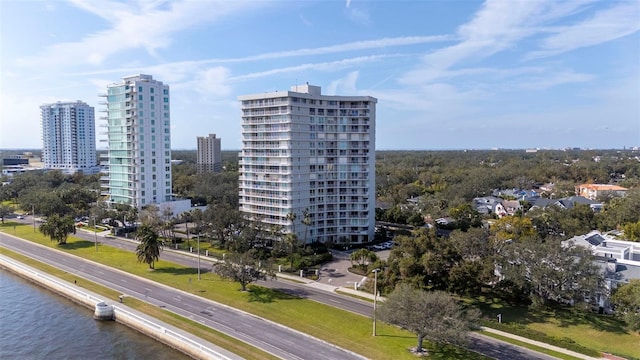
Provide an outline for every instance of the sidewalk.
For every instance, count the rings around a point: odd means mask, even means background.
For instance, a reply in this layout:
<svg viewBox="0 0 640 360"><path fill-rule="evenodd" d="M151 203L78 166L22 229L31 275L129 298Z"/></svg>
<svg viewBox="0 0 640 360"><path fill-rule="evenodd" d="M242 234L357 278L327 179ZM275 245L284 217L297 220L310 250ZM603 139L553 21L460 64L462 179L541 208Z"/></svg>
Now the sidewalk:
<svg viewBox="0 0 640 360"><path fill-rule="evenodd" d="M486 327L482 327L481 330L499 335L505 337L511 338L511 339L530 344L574 357L581 359L590 360L605 359L603 358L595 358L579 353L566 349L549 344L534 340L502 331Z"/></svg>
<svg viewBox="0 0 640 360"><path fill-rule="evenodd" d="M96 304L104 302L113 309L113 316L116 321L137 330L178 350L192 357L204 359L219 360L242 360L241 357L217 345L167 323L127 306L120 297L119 302L108 299L101 295L31 267L7 256L0 255L0 264L23 277L27 278L52 291L60 294L80 304L93 310Z"/></svg>
<svg viewBox="0 0 640 360"><path fill-rule="evenodd" d="M341 293L367 299L374 300L374 295L370 293L354 289L352 286L336 286L291 274L279 272L275 274L278 278L303 284L310 287L323 291L335 293ZM591 360L608 359L604 357L600 358L595 358L566 349L549 344L527 338L491 328L482 327L482 330L515 340L533 345L577 358L587 360ZM186 251L167 248L167 250L196 257L198 255ZM378 296L376 301L385 301L384 297ZM209 258L202 258L211 261L217 261L217 259ZM119 237L120 239L132 241L133 240Z"/></svg>
<svg viewBox="0 0 640 360"><path fill-rule="evenodd" d="M310 287L329 292L340 293L344 293L358 297L366 298L373 301L374 295L363 291L355 290L351 287L344 287L327 285L316 281L288 274L277 273L277 277L297 282L301 282ZM533 345L584 360L590 360L609 359L604 357L600 358L595 358L570 350L559 347L506 332L486 327L482 327L481 330L499 335L508 338ZM377 301L384 301L384 297L378 297Z"/></svg>

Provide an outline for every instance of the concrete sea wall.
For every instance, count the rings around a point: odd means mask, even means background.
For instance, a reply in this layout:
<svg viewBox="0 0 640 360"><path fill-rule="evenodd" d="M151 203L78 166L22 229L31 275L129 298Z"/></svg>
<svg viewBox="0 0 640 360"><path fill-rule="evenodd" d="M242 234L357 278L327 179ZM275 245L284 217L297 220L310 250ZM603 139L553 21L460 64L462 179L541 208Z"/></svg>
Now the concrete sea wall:
<svg viewBox="0 0 640 360"><path fill-rule="evenodd" d="M141 313L120 303L112 303L104 300L101 296L33 268L8 257L0 255L0 266L16 274L90 309L94 310L97 303L104 302L114 307L114 319L118 322L137 330L186 354L196 359L227 360L237 360L242 358L226 350L177 328Z"/></svg>

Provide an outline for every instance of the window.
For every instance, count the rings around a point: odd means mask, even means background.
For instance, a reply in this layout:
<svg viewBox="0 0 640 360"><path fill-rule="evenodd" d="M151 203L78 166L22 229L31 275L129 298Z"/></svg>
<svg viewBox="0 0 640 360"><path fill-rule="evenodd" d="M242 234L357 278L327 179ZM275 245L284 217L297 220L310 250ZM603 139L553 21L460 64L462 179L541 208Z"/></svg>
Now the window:
<svg viewBox="0 0 640 360"><path fill-rule="evenodd" d="M141 86L139 86L138 89L139 92L143 92L143 87Z"/></svg>
<svg viewBox="0 0 640 360"><path fill-rule="evenodd" d="M168 89L163 89L163 93L164 95L168 95Z"/></svg>
<svg viewBox="0 0 640 360"><path fill-rule="evenodd" d="M143 96L140 94L138 97L139 100L143 100Z"/></svg>
<svg viewBox="0 0 640 360"><path fill-rule="evenodd" d="M152 94L150 97L151 102L152 101L154 101L154 97Z"/></svg>
<svg viewBox="0 0 640 360"><path fill-rule="evenodd" d="M154 88L150 88L150 92L153 93L154 93Z"/></svg>
<svg viewBox="0 0 640 360"><path fill-rule="evenodd" d="M164 97L164 102L166 103L170 102L169 101L168 97Z"/></svg>

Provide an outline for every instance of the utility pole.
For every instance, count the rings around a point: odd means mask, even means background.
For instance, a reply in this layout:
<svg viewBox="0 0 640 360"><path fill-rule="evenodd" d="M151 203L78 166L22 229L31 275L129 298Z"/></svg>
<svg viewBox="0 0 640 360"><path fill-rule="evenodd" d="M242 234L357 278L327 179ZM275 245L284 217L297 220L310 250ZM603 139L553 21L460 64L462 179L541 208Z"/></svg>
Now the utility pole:
<svg viewBox="0 0 640 360"><path fill-rule="evenodd" d="M97 253L98 249L97 230L96 218L97 217L93 216L94 224L94 234L95 250Z"/></svg>
<svg viewBox="0 0 640 360"><path fill-rule="evenodd" d="M374 273L374 292L373 313L373 336L376 336L376 315L377 295L377 274L380 270L381 269L377 268L371 271Z"/></svg>
<svg viewBox="0 0 640 360"><path fill-rule="evenodd" d="M200 263L200 238L198 235L197 242L197 253L198 253L197 257L198 263L197 261L198 273L197 271L198 276L198 280L201 280ZM188 237L188 234L187 235Z"/></svg>
<svg viewBox="0 0 640 360"><path fill-rule="evenodd" d="M36 232L35 217L35 206L36 205L32 204L32 213L33 230L34 234Z"/></svg>

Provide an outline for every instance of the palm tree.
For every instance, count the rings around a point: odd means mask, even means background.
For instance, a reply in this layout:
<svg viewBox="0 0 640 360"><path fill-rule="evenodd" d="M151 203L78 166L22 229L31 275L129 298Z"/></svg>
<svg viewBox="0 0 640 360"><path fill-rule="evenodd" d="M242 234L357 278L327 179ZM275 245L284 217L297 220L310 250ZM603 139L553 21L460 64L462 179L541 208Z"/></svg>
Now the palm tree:
<svg viewBox="0 0 640 360"><path fill-rule="evenodd" d="M291 212L286 215L286 219L291 222L291 232L285 235L284 241L285 247L288 251L290 263L290 269L294 270L293 269L293 263L294 257L299 245L298 242L298 237L295 231L295 221L297 218L297 214Z"/></svg>
<svg viewBox="0 0 640 360"><path fill-rule="evenodd" d="M60 244L66 244L67 238L70 233L75 233L76 230L74 220L69 216L60 217L58 214L51 214L44 223L40 225L39 230L41 233L49 237L52 241L56 241Z"/></svg>
<svg viewBox="0 0 640 360"><path fill-rule="evenodd" d="M302 224L305 225L305 233L304 242L305 246L307 244L309 227L312 225L312 221L311 216L308 210L309 209L307 209L303 211L303 215Z"/></svg>
<svg viewBox="0 0 640 360"><path fill-rule="evenodd" d="M140 241L140 243L136 249L136 254L139 262L143 262L148 264L150 269L154 269L154 262L159 259L160 252L164 244L154 229L148 225L143 225L136 231L136 239Z"/></svg>

